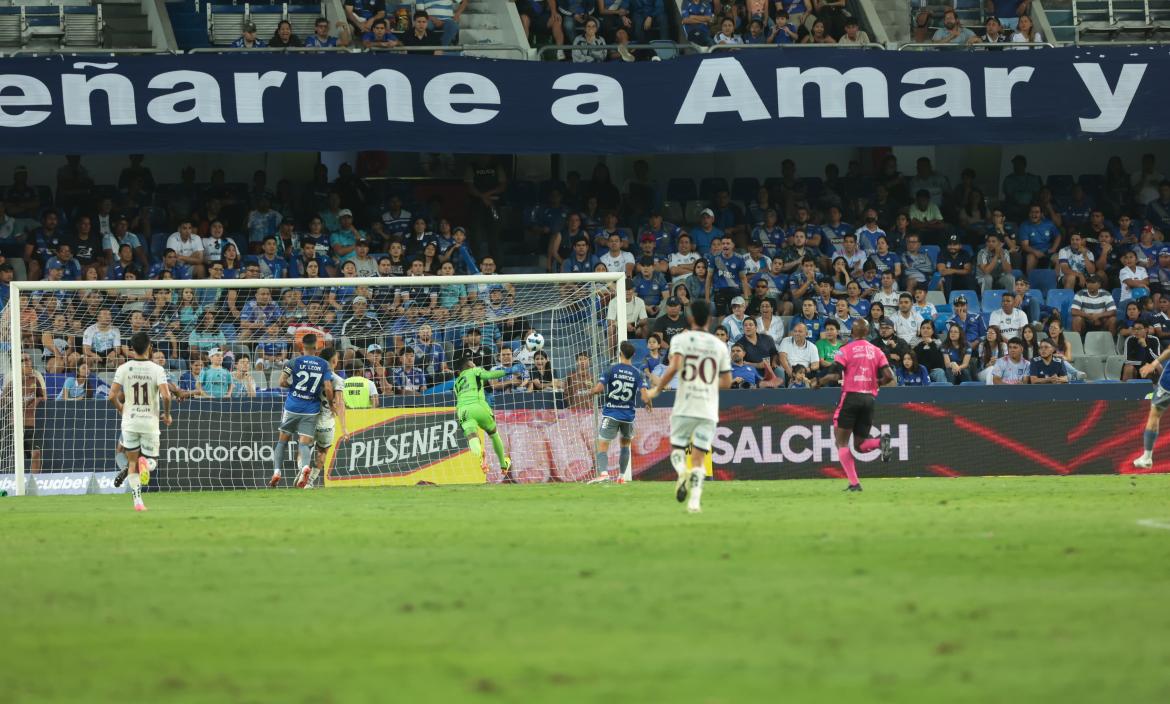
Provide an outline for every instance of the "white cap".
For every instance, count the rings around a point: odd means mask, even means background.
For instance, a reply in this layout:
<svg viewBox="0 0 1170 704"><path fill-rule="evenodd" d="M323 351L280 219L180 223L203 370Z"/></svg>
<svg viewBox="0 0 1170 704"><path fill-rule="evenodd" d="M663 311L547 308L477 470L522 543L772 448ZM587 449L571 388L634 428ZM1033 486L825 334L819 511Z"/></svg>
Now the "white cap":
<svg viewBox="0 0 1170 704"><path fill-rule="evenodd" d="M740 306L746 306L746 300L741 296L736 296L731 300L730 305L733 306L739 305Z"/></svg>

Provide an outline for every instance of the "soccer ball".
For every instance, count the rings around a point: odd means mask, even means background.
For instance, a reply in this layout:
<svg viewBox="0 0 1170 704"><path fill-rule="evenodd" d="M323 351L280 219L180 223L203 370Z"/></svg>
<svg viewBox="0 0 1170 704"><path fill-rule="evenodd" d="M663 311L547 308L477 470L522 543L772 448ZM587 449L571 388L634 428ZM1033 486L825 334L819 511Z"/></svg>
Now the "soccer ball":
<svg viewBox="0 0 1170 704"><path fill-rule="evenodd" d="M526 338L525 343L526 348L530 351L533 352L539 351L543 349L545 342L544 337L539 333L533 332Z"/></svg>

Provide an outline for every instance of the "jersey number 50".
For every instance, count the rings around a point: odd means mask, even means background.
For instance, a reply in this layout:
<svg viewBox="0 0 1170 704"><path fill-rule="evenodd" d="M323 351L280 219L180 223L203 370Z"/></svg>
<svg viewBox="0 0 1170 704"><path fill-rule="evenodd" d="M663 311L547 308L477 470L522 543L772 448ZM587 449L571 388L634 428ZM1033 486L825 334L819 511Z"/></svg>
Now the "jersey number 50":
<svg viewBox="0 0 1170 704"><path fill-rule="evenodd" d="M682 379L685 381L694 381L696 377L704 383L709 384L714 383L717 365L715 359L711 357L701 357L698 355L684 355L683 362Z"/></svg>

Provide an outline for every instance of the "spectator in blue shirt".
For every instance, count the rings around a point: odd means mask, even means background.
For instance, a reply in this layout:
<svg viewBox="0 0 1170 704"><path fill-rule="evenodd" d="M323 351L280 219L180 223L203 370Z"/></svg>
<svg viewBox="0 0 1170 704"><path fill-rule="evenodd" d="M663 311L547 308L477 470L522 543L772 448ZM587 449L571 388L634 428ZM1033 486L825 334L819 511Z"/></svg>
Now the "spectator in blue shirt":
<svg viewBox="0 0 1170 704"><path fill-rule="evenodd" d="M664 0L632 0L633 30L637 43L646 43L655 38L665 40L669 39L669 27L665 10ZM653 31L657 36L651 35Z"/></svg>
<svg viewBox="0 0 1170 704"><path fill-rule="evenodd" d="M700 211L700 226L689 231L696 252L701 256L705 257L712 253L712 246L717 240L721 240L724 234L722 230L714 226L714 213L709 207Z"/></svg>
<svg viewBox="0 0 1170 704"><path fill-rule="evenodd" d="M1062 239L1059 228L1050 220L1044 217L1040 205L1032 204L1028 212L1028 221L1021 224L1018 231L1018 240L1021 248L1026 255L1025 272L1028 273L1037 267L1052 268L1052 258L1060 249Z"/></svg>
<svg viewBox="0 0 1170 704"><path fill-rule="evenodd" d="M46 265L47 269L57 268L61 269L61 280L68 281L77 281L81 276L81 267L79 262L73 256L71 247L68 243L60 242L57 248L57 254L49 259Z"/></svg>
<svg viewBox="0 0 1170 704"><path fill-rule="evenodd" d="M899 386L929 386L931 382L929 375L925 367L919 364L915 352L911 350L902 355L901 362L896 368L897 381Z"/></svg>
<svg viewBox="0 0 1170 704"><path fill-rule="evenodd" d="M733 237L724 235L718 244L717 251L708 259L712 278L712 292L717 314L724 315L728 313L730 300L738 296L749 297L751 292L747 280L744 259L735 253Z"/></svg>
<svg viewBox="0 0 1170 704"><path fill-rule="evenodd" d="M563 261L561 269L562 273L592 273L598 263L598 259L590 252L589 239L584 236L579 236L573 241L571 255Z"/></svg>
<svg viewBox="0 0 1170 704"><path fill-rule="evenodd" d="M649 215L647 224L640 234L640 239L647 234L653 235L655 243L655 253L659 256L667 257L676 252L678 238L683 232L681 228L672 223L664 221L661 211L653 210Z"/></svg>
<svg viewBox="0 0 1170 704"><path fill-rule="evenodd" d="M253 22L249 21L244 23L241 37L231 43L230 47L237 48L263 48L267 46L267 42L256 37L257 27Z"/></svg>
<svg viewBox="0 0 1170 704"><path fill-rule="evenodd" d="M557 3L557 10L561 16L563 33L565 37L574 37L579 28L583 33L587 20L595 15L597 7L596 0L565 0Z"/></svg>
<svg viewBox="0 0 1170 704"><path fill-rule="evenodd" d="M267 279L284 278L287 273L288 264L286 260L277 256L276 253L277 245L275 237L269 236L264 239L262 246L262 253L257 259L261 272L261 277Z"/></svg>
<svg viewBox="0 0 1170 704"><path fill-rule="evenodd" d="M758 372L754 366L745 363L745 348L738 342L731 345L731 356L732 388L753 388L758 386L760 380Z"/></svg>
<svg viewBox="0 0 1170 704"><path fill-rule="evenodd" d="M164 274L169 274L171 279L187 280L191 278L191 272L189 268L179 262L177 253L172 249L167 248L165 251L161 262L156 263L151 268L147 278L154 279L158 279L162 278Z"/></svg>
<svg viewBox="0 0 1170 704"><path fill-rule="evenodd" d="M78 365L76 374L67 377L57 397L57 400L75 401L84 399L90 396L90 385L89 368L87 364L82 363Z"/></svg>
<svg viewBox="0 0 1170 704"><path fill-rule="evenodd" d="M706 0L688 0L683 6L681 12L682 22L688 41L701 46L711 46L710 25L714 18L713 6Z"/></svg>
<svg viewBox="0 0 1170 704"><path fill-rule="evenodd" d="M800 313L794 316L789 326L789 330L793 329L799 324L803 324L807 331L807 339L810 343L814 343L819 339L824 326L825 319L817 313L817 306L813 299L809 298L802 301Z"/></svg>
<svg viewBox="0 0 1170 704"><path fill-rule="evenodd" d="M789 15L787 11L783 10L777 10L775 17L775 27L770 39L770 43L779 44L785 44L798 43L799 39L798 26L789 22Z"/></svg>
<svg viewBox="0 0 1170 704"><path fill-rule="evenodd" d="M222 364L224 354L216 347L208 352L209 365L202 370L197 379L196 390L197 395L206 398L227 398L231 396L232 380L230 372Z"/></svg>
<svg viewBox="0 0 1170 704"><path fill-rule="evenodd" d="M644 256L638 262L638 269L639 275L634 281L635 295L643 300L649 317L653 318L658 315L661 303L669 289L669 285L661 273L655 270L655 260L651 257Z"/></svg>
<svg viewBox="0 0 1170 704"><path fill-rule="evenodd" d="M967 298L961 295L954 299L954 312L950 323L960 326L964 333L968 346L974 348L986 336L987 326L981 315L974 313L969 313Z"/></svg>
<svg viewBox="0 0 1170 704"><path fill-rule="evenodd" d="M348 47L350 42L350 31L346 22L338 20L335 25L339 29L340 37L334 37L329 34L329 23L327 18L318 16L314 26L314 33L305 39L304 46L308 48Z"/></svg>
<svg viewBox="0 0 1170 704"><path fill-rule="evenodd" d="M344 0L343 5L347 20L360 32L367 32L372 30L374 22L381 20L386 17L385 0Z"/></svg>

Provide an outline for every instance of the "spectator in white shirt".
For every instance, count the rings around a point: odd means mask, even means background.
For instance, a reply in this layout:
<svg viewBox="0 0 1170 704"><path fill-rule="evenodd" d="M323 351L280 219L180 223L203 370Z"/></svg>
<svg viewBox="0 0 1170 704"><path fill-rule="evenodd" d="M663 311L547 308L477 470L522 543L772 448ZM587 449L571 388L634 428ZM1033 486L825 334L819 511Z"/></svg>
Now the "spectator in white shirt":
<svg viewBox="0 0 1170 704"><path fill-rule="evenodd" d="M1065 289L1078 290L1085 287L1087 276L1096 272L1096 267L1093 253L1085 247L1083 236L1077 232L1073 232L1070 237L1070 243L1058 252L1058 267L1062 285Z"/></svg>
<svg viewBox="0 0 1170 704"><path fill-rule="evenodd" d="M900 293L897 288L894 274L892 270L887 270L881 274L881 285L879 290L873 297L873 302L882 304L883 308L887 310L893 310L899 305Z"/></svg>
<svg viewBox="0 0 1170 704"><path fill-rule="evenodd" d="M1150 296L1150 278L1146 269L1137 263L1136 251L1128 250L1122 256L1122 262L1124 266L1119 273L1119 279L1121 287L1121 298L1123 302L1131 299L1136 300Z"/></svg>
<svg viewBox="0 0 1170 704"><path fill-rule="evenodd" d="M614 273L624 273L629 279L633 276L635 265L635 258L630 252L621 250L621 236L616 232L610 235L608 242L609 250L598 259L605 266L607 271Z"/></svg>
<svg viewBox="0 0 1170 704"><path fill-rule="evenodd" d="M204 261L208 264L222 260L224 250L229 244L234 245L239 249L234 240L225 236L225 229L221 220L213 220L209 225L209 236L202 239L204 255ZM170 246L172 240L168 240L168 247Z"/></svg>
<svg viewBox="0 0 1170 704"><path fill-rule="evenodd" d="M913 308L913 299L911 294L903 292L899 297L896 311L892 318L896 335L910 346L914 346L917 342L918 330L924 319Z"/></svg>
<svg viewBox="0 0 1170 704"><path fill-rule="evenodd" d="M178 230L170 235L167 241L166 248L175 250L179 262L191 267L193 278L204 278L206 274L204 267L205 248L202 239L195 235L195 229L192 222L188 217L179 222Z"/></svg>
<svg viewBox="0 0 1170 704"><path fill-rule="evenodd" d="M981 291L985 291L996 288L1013 291L1015 282L1009 253L1003 246L1003 242L999 235L993 232L987 235L985 247L978 252L976 260L976 275Z"/></svg>
<svg viewBox="0 0 1170 704"><path fill-rule="evenodd" d="M681 282L692 274L695 262L702 257L693 250L692 240L688 234L683 233L678 236L677 243L677 252L671 254L669 260L669 269L672 285Z"/></svg>
<svg viewBox="0 0 1170 704"><path fill-rule="evenodd" d="M807 340L807 328L802 322L793 326L791 336L783 340L779 347L779 356L780 364L784 371L785 380L793 379L792 368L801 364L811 374L820 368L820 357L817 347Z"/></svg>
<svg viewBox="0 0 1170 704"><path fill-rule="evenodd" d="M1005 339L1009 340L1019 336L1022 328L1026 326L1029 322L1025 313L1015 307L1015 298L1014 293L1009 291L1003 294L1001 308L991 313L989 320L989 325L998 327Z"/></svg>
<svg viewBox="0 0 1170 704"><path fill-rule="evenodd" d="M627 280L625 291L626 323L626 336L632 338L645 338L648 324L648 314L644 301L635 295L633 280ZM615 297L610 301L607 311L607 319L609 323L611 341L616 339L617 307L619 303Z"/></svg>

